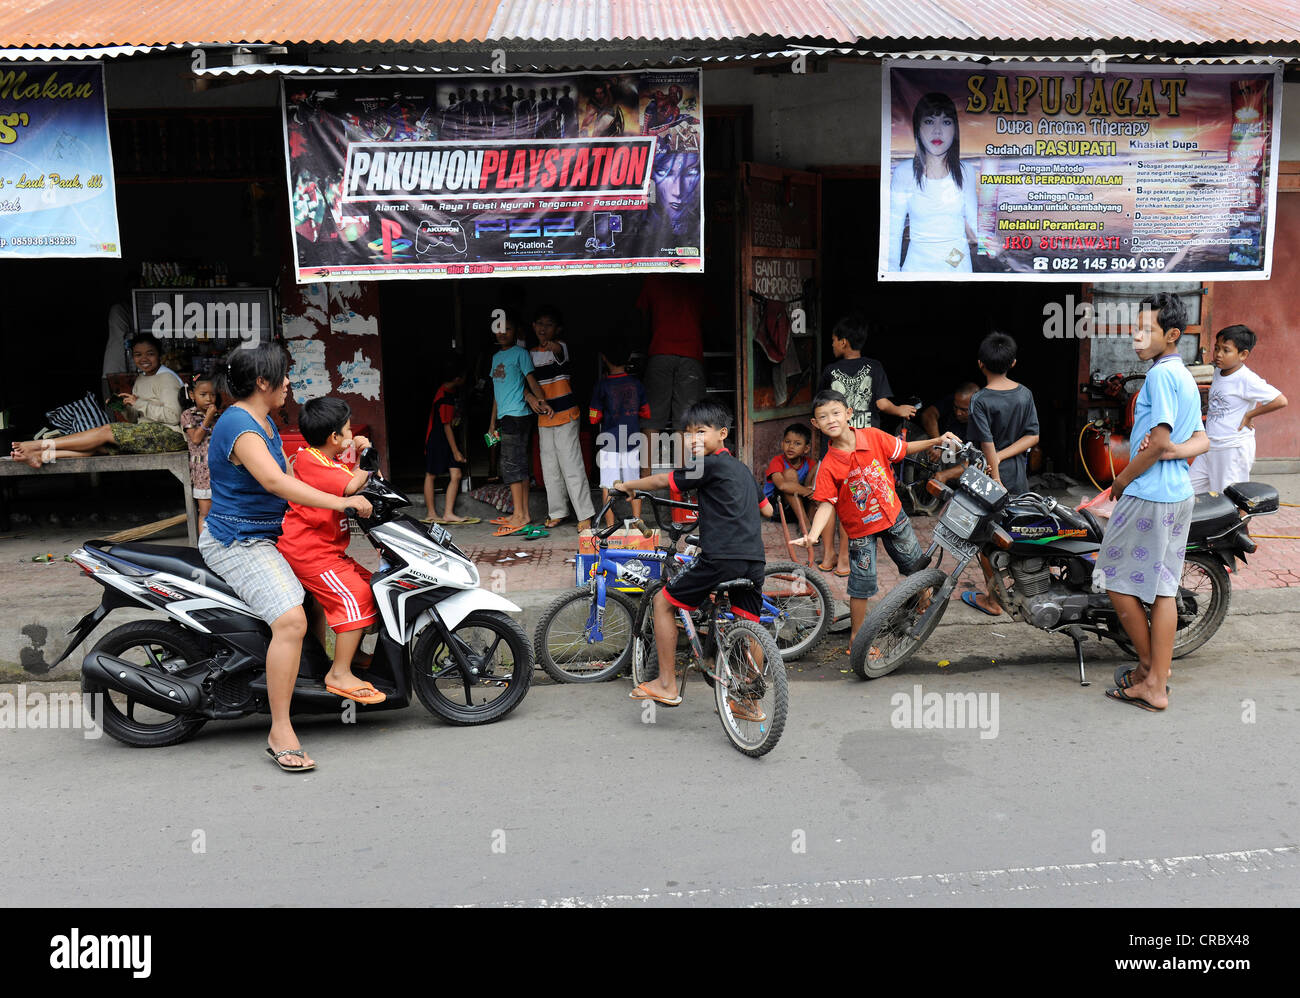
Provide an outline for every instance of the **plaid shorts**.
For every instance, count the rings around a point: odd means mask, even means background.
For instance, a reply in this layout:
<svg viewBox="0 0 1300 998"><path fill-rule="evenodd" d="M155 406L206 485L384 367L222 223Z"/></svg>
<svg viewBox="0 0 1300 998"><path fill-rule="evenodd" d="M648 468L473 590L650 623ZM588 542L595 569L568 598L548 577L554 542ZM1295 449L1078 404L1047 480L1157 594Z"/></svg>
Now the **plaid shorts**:
<svg viewBox="0 0 1300 998"><path fill-rule="evenodd" d="M237 541L227 546L214 539L206 527L198 540L198 548L206 564L230 586L258 617L270 624L287 612L302 605L304 598L303 587L272 539L256 538Z"/></svg>

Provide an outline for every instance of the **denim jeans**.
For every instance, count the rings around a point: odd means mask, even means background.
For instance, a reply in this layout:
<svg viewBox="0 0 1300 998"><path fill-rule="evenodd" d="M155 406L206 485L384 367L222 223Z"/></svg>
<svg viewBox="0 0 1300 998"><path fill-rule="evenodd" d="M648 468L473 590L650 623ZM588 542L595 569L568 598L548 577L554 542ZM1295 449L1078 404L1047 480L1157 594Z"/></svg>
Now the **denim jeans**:
<svg viewBox="0 0 1300 998"><path fill-rule="evenodd" d="M878 592L876 573L877 539L882 540L886 550L902 575L909 575L921 569L925 552L921 547L906 513L900 509L895 523L886 530L863 537L850 540L850 574L848 584L848 596L853 599L868 599Z"/></svg>

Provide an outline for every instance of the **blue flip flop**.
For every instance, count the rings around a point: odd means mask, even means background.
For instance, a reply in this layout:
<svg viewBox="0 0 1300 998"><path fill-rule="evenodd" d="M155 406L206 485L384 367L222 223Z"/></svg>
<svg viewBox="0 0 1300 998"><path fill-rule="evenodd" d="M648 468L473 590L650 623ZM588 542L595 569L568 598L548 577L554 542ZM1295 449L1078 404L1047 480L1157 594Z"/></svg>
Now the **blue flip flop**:
<svg viewBox="0 0 1300 998"><path fill-rule="evenodd" d="M968 606L986 615L993 617L1001 616L1001 614L995 614L980 606L976 601L977 593L973 589L962 592L961 601Z"/></svg>

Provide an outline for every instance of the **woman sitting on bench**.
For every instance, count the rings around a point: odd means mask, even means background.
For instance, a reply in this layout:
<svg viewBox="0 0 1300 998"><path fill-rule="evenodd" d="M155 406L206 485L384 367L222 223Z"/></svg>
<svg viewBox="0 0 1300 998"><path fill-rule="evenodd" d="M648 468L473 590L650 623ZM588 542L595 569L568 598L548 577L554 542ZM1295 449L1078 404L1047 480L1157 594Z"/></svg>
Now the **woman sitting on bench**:
<svg viewBox="0 0 1300 998"><path fill-rule="evenodd" d="M44 464L61 459L112 453L151 454L187 450L187 444L180 430L181 403L179 392L183 385L179 376L160 364L161 346L158 340L149 334L141 334L132 339L132 358L140 373L131 392L121 394L130 422L116 422L66 436L14 443L11 457L38 469Z"/></svg>

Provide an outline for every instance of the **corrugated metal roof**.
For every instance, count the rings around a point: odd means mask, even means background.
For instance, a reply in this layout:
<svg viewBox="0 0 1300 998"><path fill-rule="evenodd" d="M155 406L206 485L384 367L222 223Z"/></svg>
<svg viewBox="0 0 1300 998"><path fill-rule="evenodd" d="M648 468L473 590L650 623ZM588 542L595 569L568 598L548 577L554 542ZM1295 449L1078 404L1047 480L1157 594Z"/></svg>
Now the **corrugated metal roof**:
<svg viewBox="0 0 1300 998"><path fill-rule="evenodd" d="M1036 56L1011 55L990 56L948 51L878 51L840 47L834 48L798 47L741 54L675 57L664 60L639 59L539 65L511 64L509 72L516 74L592 71L622 71L663 67L703 67L770 64L785 66L799 54L817 57L867 60L924 58L956 61L978 59L982 62L1089 62L1091 54ZM263 63L229 66L211 66L195 71L196 76L214 78L241 78L271 76L301 77L328 76L483 74L491 71L487 65L443 66L380 63L348 66L325 64L286 64ZM1161 59L1146 53L1107 52L1110 64L1138 64L1158 61L1176 64L1241 64L1262 65L1285 64L1287 60L1255 55L1234 55L1186 56Z"/></svg>
<svg viewBox="0 0 1300 998"><path fill-rule="evenodd" d="M331 0L151 0L0 0L0 47L114 45L273 43L536 43L706 40L720 42L754 38L823 39L845 44L864 39L975 40L1083 42L1121 39L1168 44L1300 42L1300 13L1295 0L1097 0L1087 5L1074 0L611 0Z"/></svg>

